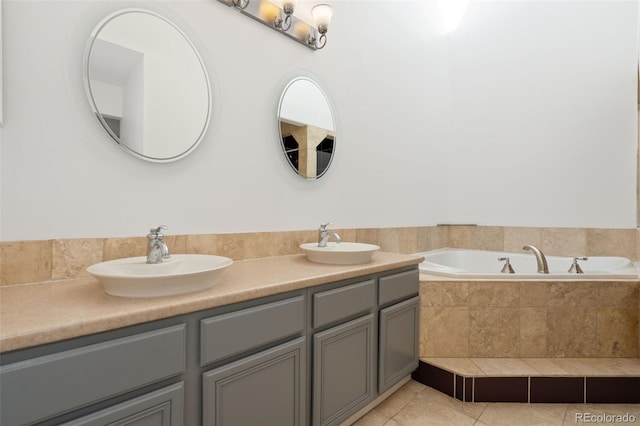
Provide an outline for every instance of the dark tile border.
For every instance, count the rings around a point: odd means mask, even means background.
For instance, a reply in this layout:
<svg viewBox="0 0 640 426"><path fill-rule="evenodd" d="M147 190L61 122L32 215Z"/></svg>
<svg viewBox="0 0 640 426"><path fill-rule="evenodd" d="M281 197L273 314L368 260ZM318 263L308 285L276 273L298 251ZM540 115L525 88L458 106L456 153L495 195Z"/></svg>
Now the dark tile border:
<svg viewBox="0 0 640 426"><path fill-rule="evenodd" d="M464 401L464 378L463 376L455 375L455 398L461 401Z"/></svg>
<svg viewBox="0 0 640 426"><path fill-rule="evenodd" d="M450 372L422 361L420 361L418 368L412 375L413 379L423 384L433 388L451 397L455 397L454 392L454 374Z"/></svg>
<svg viewBox="0 0 640 426"><path fill-rule="evenodd" d="M528 402L528 393L529 377L476 377L474 380L474 402L519 402L524 403Z"/></svg>
<svg viewBox="0 0 640 426"><path fill-rule="evenodd" d="M530 382L530 403L584 403L584 377L531 377Z"/></svg>
<svg viewBox="0 0 640 426"><path fill-rule="evenodd" d="M473 402L473 382L474 382L473 378L465 378L465 402Z"/></svg>
<svg viewBox="0 0 640 426"><path fill-rule="evenodd" d="M483 377L468 377L459 375L422 361L420 361L418 368L412 375L413 379L461 401L470 402L570 403L640 403L640 377Z"/></svg>
<svg viewBox="0 0 640 426"><path fill-rule="evenodd" d="M640 377L586 377L586 403L640 403Z"/></svg>

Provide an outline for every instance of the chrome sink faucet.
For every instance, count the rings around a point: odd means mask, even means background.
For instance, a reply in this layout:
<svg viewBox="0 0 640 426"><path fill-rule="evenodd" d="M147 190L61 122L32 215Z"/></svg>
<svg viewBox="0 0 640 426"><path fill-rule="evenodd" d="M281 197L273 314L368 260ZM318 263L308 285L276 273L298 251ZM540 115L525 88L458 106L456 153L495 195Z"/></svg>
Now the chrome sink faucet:
<svg viewBox="0 0 640 426"><path fill-rule="evenodd" d="M320 225L319 231L318 242L318 247L327 247L327 243L330 237L333 237L336 241L336 243L340 243L341 239L339 235L334 232L329 232L326 227L332 225L332 223L325 223Z"/></svg>
<svg viewBox="0 0 640 426"><path fill-rule="evenodd" d="M533 252L536 258L537 264L537 272L547 274L549 273L548 266L545 255L535 246L531 245L525 245L522 250L529 250Z"/></svg>
<svg viewBox="0 0 640 426"><path fill-rule="evenodd" d="M157 264L162 263L163 259L167 259L170 258L169 250L167 245L163 239L164 235L160 231L168 229L164 224L155 228L151 228L150 232L147 236L148 241L147 246L147 264Z"/></svg>

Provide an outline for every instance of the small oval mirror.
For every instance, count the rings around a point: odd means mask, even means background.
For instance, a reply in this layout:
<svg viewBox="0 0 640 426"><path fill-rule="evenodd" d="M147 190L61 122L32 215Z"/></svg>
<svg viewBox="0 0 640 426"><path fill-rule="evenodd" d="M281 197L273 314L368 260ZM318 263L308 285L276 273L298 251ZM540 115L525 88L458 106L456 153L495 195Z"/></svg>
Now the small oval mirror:
<svg viewBox="0 0 640 426"><path fill-rule="evenodd" d="M297 174L307 179L318 179L326 173L332 161L335 150L335 141L336 137L334 116L327 96L318 84L310 78L304 77L296 77L287 84L281 96L278 111L278 124L281 146L289 164Z"/></svg>
<svg viewBox="0 0 640 426"><path fill-rule="evenodd" d="M89 101L96 116L106 132L124 149L134 155L149 161L160 162L174 161L187 155L201 142L210 121L211 99L210 83L202 59L189 39L176 25L156 13L140 9L124 9L109 15L96 27L91 35L85 56L85 84Z"/></svg>

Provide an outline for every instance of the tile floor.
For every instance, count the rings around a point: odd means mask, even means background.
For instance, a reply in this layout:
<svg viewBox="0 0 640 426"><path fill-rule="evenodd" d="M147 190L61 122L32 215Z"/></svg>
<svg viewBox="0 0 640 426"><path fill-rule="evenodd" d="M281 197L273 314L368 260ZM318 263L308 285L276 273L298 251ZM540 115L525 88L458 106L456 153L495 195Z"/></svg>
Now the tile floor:
<svg viewBox="0 0 640 426"><path fill-rule="evenodd" d="M355 423L354 426L428 426L432 425L453 426L475 425L480 426L576 425L580 424L599 425L624 424L640 425L640 404L530 404L508 403L464 403L439 392L418 382L411 380L379 405ZM606 415L635 417L633 421L617 421L614 417L602 419L595 417ZM580 415L585 420L581 422Z"/></svg>

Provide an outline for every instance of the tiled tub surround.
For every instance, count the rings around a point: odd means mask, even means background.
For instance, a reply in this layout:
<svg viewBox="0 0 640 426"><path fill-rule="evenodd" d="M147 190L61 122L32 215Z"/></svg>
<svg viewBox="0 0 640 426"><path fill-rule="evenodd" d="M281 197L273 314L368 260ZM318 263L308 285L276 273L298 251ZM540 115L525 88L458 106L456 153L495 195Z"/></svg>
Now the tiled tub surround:
<svg viewBox="0 0 640 426"><path fill-rule="evenodd" d="M618 281L551 281L483 280L463 281L422 274L420 285L420 365L413 378L461 401L475 402L566 403L640 403L639 327L638 323L640 282L636 280Z"/></svg>
<svg viewBox="0 0 640 426"><path fill-rule="evenodd" d="M635 280L621 281L543 281L487 280L465 281L429 276L422 274L420 286L421 319L420 324L420 357L520 358L524 357L571 358L613 358L638 357L639 282Z"/></svg>
<svg viewBox="0 0 640 426"><path fill-rule="evenodd" d="M546 228L481 226L428 226L424 227L337 229L343 240L369 243L379 245L383 251L407 254L447 247L519 252L524 244L535 244L546 254L566 256L620 256L637 260L640 243L640 231L633 229ZM85 268L94 263L113 259L143 255L147 249L145 236L138 237L108 238L65 239L29 241L0 242L0 285L7 285L88 277ZM302 231L264 232L229 234L173 235L169 232L165 237L172 253L191 253L214 254L229 257L235 260L259 258L300 253L299 244L317 240L317 229Z"/></svg>

